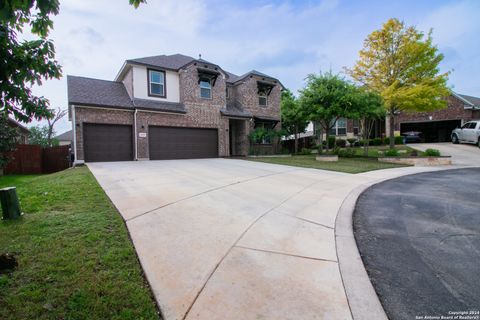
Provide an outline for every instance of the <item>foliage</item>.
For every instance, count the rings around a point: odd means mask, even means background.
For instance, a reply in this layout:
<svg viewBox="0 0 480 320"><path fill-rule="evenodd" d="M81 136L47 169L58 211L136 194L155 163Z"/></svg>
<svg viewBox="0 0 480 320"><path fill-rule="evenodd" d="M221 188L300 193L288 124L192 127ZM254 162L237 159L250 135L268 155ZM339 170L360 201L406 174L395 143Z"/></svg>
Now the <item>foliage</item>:
<svg viewBox="0 0 480 320"><path fill-rule="evenodd" d="M157 311L149 289L144 280L140 266L123 220L86 166L47 175L35 176L8 176L0 177L0 188L15 185L24 215L20 220L0 223L0 247L2 251L14 253L20 266L12 274L0 274L0 320L32 319L158 319Z"/></svg>
<svg viewBox="0 0 480 320"><path fill-rule="evenodd" d="M281 97L281 109L282 129L286 130L286 135L294 135L295 143L295 154L298 150L298 134L305 132L308 122L306 115L303 111L297 99L290 90L283 90Z"/></svg>
<svg viewBox="0 0 480 320"><path fill-rule="evenodd" d="M335 145L341 148L345 148L346 146L346 142L348 142L344 139L336 139L335 141Z"/></svg>
<svg viewBox="0 0 480 320"><path fill-rule="evenodd" d="M399 153L397 149L389 149L385 151L384 155L390 157L394 157L399 155Z"/></svg>
<svg viewBox="0 0 480 320"><path fill-rule="evenodd" d="M379 146L383 144L382 141L382 139L380 138L372 138L374 139L370 139L369 141L371 145L375 146Z"/></svg>
<svg viewBox="0 0 480 320"><path fill-rule="evenodd" d="M15 128L10 126L7 115L3 114L4 115L0 115L0 169L5 167L11 158L8 156L8 152L14 150L17 144L18 136L18 132Z"/></svg>
<svg viewBox="0 0 480 320"><path fill-rule="evenodd" d="M447 86L448 73L439 73L439 64L443 60L443 56L433 44L431 31L426 36L414 27L408 27L402 22L397 19L391 19L383 25L382 29L372 32L364 42L364 46L360 52L360 57L352 70L347 70L354 80L381 95L385 103L386 110L390 118L390 138L394 137L394 115L399 111L429 111L443 108L447 105L444 99L449 93ZM390 146L393 147L393 139Z"/></svg>
<svg viewBox="0 0 480 320"><path fill-rule="evenodd" d="M29 139L29 144L39 145L40 146L45 147L56 146L60 143L57 139L49 139L50 130L48 126L44 125L46 126L34 126L30 128Z"/></svg>
<svg viewBox="0 0 480 320"><path fill-rule="evenodd" d="M395 136L394 139L394 143L395 145L399 145L404 144L404 137L402 136ZM388 137L384 139L384 144L387 144L387 146L390 142L390 138Z"/></svg>
<svg viewBox="0 0 480 320"><path fill-rule="evenodd" d="M338 156L341 157L350 158L355 156L356 155L356 151L352 148L347 148L343 149L339 149L337 153Z"/></svg>
<svg viewBox="0 0 480 320"><path fill-rule="evenodd" d="M425 156L434 157L439 157L441 154L439 150L438 149L434 149L431 148L427 149L426 149L424 153Z"/></svg>
<svg viewBox="0 0 480 320"><path fill-rule="evenodd" d="M1 2L0 9L0 97L0 112L8 115L13 114L15 118L23 122L29 122L33 118L39 119L50 118L52 114L49 108L49 101L44 97L35 96L32 91L32 85L41 85L43 80L55 78L60 78L62 71L61 67L55 59L55 50L53 42L48 39L49 32L53 27L51 16L59 14L59 0L9 0ZM18 34L31 33L33 40L18 40ZM146 0L128 0L136 7Z"/></svg>
<svg viewBox="0 0 480 320"><path fill-rule="evenodd" d="M47 142L49 146L58 145L58 141L57 140L52 138L55 133L54 131L54 127L56 123L60 120L67 114L67 110L61 110L59 107L56 111L52 111L53 116L52 117L47 119L48 127L48 129Z"/></svg>
<svg viewBox="0 0 480 320"><path fill-rule="evenodd" d="M275 137L277 137L282 134L281 133L269 128L261 127L257 127L249 134L249 138L252 143L256 144L267 143L271 143Z"/></svg>
<svg viewBox="0 0 480 320"><path fill-rule="evenodd" d="M349 138L345 139L348 141L350 147L353 147L357 142L358 144L358 139L356 138Z"/></svg>
<svg viewBox="0 0 480 320"><path fill-rule="evenodd" d="M306 87L300 91L300 102L303 109L309 120L313 121L319 124L320 128L319 133L321 138L325 130L327 143L326 146L328 150L330 145L329 140L329 130L334 127L338 119L347 116L348 110L353 105L353 86L341 77L330 72L327 73L313 74L307 75L307 80ZM322 152L322 148L318 151Z"/></svg>
<svg viewBox="0 0 480 320"><path fill-rule="evenodd" d="M308 155L312 154L312 151L310 149L306 148L301 148L303 149L299 152L295 154L300 155Z"/></svg>
<svg viewBox="0 0 480 320"><path fill-rule="evenodd" d="M339 158L339 161L331 162L317 161L314 155L300 155L302 156L282 157L254 158L248 158L248 160L266 163L270 163L301 167L311 168L336 171L350 173L358 173L381 169L401 167L405 167L406 165L379 162L375 159L359 157L349 158Z"/></svg>

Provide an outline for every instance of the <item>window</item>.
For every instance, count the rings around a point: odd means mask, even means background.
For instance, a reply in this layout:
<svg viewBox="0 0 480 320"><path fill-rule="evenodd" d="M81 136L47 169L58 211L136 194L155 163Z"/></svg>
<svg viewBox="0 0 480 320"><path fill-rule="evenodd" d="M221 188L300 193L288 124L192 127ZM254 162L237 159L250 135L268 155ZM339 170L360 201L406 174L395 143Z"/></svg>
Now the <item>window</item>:
<svg viewBox="0 0 480 320"><path fill-rule="evenodd" d="M149 92L148 92L150 96L166 97L165 86L165 71L151 70L149 68L148 73L148 80Z"/></svg>
<svg viewBox="0 0 480 320"><path fill-rule="evenodd" d="M226 98L229 98L229 89L230 88L226 87Z"/></svg>
<svg viewBox="0 0 480 320"><path fill-rule="evenodd" d="M353 120L353 134L355 135L359 135L359 120Z"/></svg>
<svg viewBox="0 0 480 320"><path fill-rule="evenodd" d="M268 96L267 92L263 91L259 93L259 105L262 106L267 106L268 100Z"/></svg>
<svg viewBox="0 0 480 320"><path fill-rule="evenodd" d="M210 79L202 78L200 80L200 94L201 98L211 99L211 84Z"/></svg>
<svg viewBox="0 0 480 320"><path fill-rule="evenodd" d="M334 126L330 129L329 134L338 136L341 135L346 135L346 119L342 118L339 118L336 122ZM335 120L332 120L332 124L333 122Z"/></svg>
<svg viewBox="0 0 480 320"><path fill-rule="evenodd" d="M469 122L465 124L462 126L462 129L468 129L475 128L475 123L471 122Z"/></svg>

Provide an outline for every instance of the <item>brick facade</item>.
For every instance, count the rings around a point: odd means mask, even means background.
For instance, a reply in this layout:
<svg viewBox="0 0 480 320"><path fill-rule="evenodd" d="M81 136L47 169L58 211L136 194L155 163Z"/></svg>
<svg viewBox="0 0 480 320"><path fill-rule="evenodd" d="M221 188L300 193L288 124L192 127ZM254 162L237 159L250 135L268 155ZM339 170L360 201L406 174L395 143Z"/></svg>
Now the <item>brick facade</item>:
<svg viewBox="0 0 480 320"><path fill-rule="evenodd" d="M231 156L230 151L235 155L248 155L250 143L247 135L254 129L254 120L247 119L230 118L222 115L221 110L225 108L227 103L226 93L227 81L226 74L217 66L197 61L182 67L179 71L179 83L180 103L184 105L187 113L171 113L138 109L126 110L119 110L114 107L108 108L84 107L76 105L75 110L77 160L84 160L83 139L83 123L116 124L128 124L133 125L136 117L136 126L133 127L136 140L136 160L149 159L149 135L148 130L150 126L162 126L204 128L214 128L218 130L218 153L220 157ZM231 87L229 99L235 99L246 110L256 117L264 117L274 119L280 119L280 98L282 87L277 81L268 98L268 103L267 107L259 106L257 82L262 77L250 76L241 82ZM198 68L213 70L220 73L217 77L212 90L211 99L201 98L200 92ZM133 78L131 70L125 74L122 82L130 97L133 95ZM271 146L263 146L271 151L275 149ZM280 130L280 124L277 124L276 129ZM147 135L140 138L141 132ZM233 144L230 148L230 139Z"/></svg>

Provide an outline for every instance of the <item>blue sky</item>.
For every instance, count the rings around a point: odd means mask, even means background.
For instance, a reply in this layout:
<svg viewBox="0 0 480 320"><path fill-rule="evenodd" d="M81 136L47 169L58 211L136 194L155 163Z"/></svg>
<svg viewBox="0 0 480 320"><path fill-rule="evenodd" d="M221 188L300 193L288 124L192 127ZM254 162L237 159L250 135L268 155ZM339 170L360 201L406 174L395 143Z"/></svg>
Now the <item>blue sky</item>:
<svg viewBox="0 0 480 320"><path fill-rule="evenodd" d="M335 0L313 1L273 1L263 0L231 1L209 0L151 0L136 10L128 4L128 0L61 0L60 14L54 18L54 31L50 34L56 45L57 58L63 67L64 75L68 74L113 80L125 59L162 54L182 53L196 58L200 52L203 58L218 64L228 71L239 74L255 69L279 78L283 84L295 92L303 86L305 76L310 73L331 70L337 72L354 64L366 36L391 17L398 18L426 33L432 27L434 42L445 56L442 66L443 71L452 70L449 83L456 92L480 96L480 40L480 1L444 1L440 0L420 1L349 1ZM35 89L36 93L50 98L52 107L67 108L66 77L59 80L52 80ZM58 134L70 129L70 123L64 119L55 130Z"/></svg>

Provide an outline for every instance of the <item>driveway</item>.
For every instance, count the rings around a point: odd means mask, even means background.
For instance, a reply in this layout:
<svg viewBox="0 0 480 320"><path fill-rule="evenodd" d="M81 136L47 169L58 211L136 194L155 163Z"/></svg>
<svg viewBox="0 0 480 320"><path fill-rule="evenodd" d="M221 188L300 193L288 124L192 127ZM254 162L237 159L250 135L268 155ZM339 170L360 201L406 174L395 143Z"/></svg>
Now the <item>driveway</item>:
<svg viewBox="0 0 480 320"><path fill-rule="evenodd" d="M355 237L367 271L387 314L390 319L416 319L416 316L447 317L451 311L478 311L480 306L480 275L479 271L480 251L480 211L478 199L478 192L480 185L480 168L470 168L412 175L377 184L362 194L358 200L354 217ZM478 313L471 319L478 319Z"/></svg>
<svg viewBox="0 0 480 320"><path fill-rule="evenodd" d="M454 144L447 142L449 143L435 143L413 144L409 145L414 148L419 150L424 151L429 148L438 149L442 155L448 155L452 156L452 162L454 165L465 166L480 166L480 149L478 146L471 144Z"/></svg>
<svg viewBox="0 0 480 320"><path fill-rule="evenodd" d="M350 312L337 262L334 234L335 221L339 207L350 191L361 184L401 175L407 173L422 171L426 168L400 168L353 175L327 171L229 159L186 160L89 163L89 167L125 220L143 268L164 317L172 319L351 319Z"/></svg>

